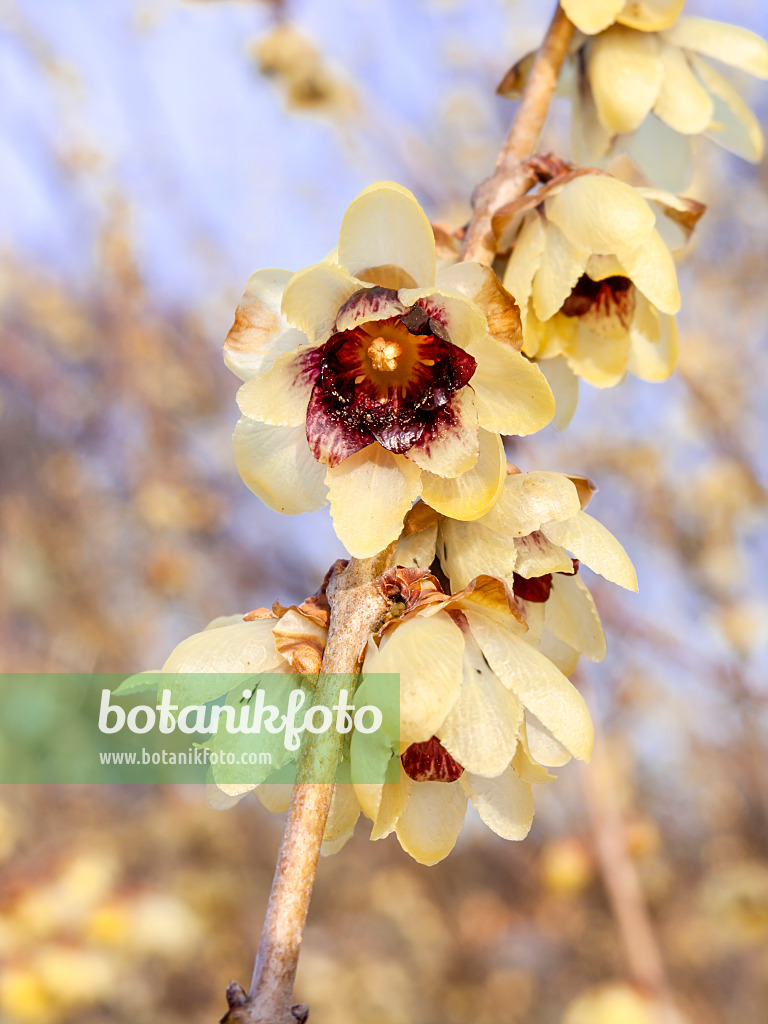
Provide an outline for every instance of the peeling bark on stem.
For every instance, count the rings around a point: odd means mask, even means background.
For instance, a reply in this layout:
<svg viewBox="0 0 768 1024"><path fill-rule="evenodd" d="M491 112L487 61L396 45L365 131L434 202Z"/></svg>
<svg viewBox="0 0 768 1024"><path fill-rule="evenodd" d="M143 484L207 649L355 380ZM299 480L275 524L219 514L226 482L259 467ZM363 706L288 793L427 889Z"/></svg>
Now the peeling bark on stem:
<svg viewBox="0 0 768 1024"><path fill-rule="evenodd" d="M544 39L532 66L522 97L520 105L503 148L498 157L493 175L478 186L473 197L474 212L465 236L460 258L483 263L490 266L495 256L495 243L492 230L492 218L496 210L526 192L536 182L536 176L526 165L525 160L535 153L557 83L561 67L573 35L573 26L558 4Z"/></svg>
<svg viewBox="0 0 768 1024"><path fill-rule="evenodd" d="M223 1020L230 1024L294 1024L306 1018L306 1007L291 1005L293 983L323 836L333 793L333 784L310 781L325 778L334 779L341 755L343 737L333 729L325 733L309 735L304 747L279 855L249 993L233 982L226 991L230 1009ZM375 585L379 576L390 566L395 543L375 557L362 560L352 559L346 568L339 562L327 588L331 611L329 634L315 694L316 703L333 707L345 682L342 675L356 672L367 640L389 604Z"/></svg>

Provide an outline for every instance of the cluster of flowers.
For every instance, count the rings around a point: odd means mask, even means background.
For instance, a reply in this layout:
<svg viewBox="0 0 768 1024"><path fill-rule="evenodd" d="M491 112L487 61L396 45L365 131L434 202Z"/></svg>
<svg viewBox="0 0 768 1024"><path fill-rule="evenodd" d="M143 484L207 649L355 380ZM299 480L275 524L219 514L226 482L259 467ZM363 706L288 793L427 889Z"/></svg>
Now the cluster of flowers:
<svg viewBox="0 0 768 1024"><path fill-rule="evenodd" d="M367 557L397 541L393 569L380 580L392 609L365 649L359 701L371 676L394 672L400 675L400 714L387 733L390 760L385 783L337 785L325 836L326 853L346 842L361 811L373 821L373 839L395 832L404 848L422 863L434 863L453 849L469 799L497 834L516 840L528 833L533 813L532 785L551 780L548 769L591 754L592 726L584 700L568 678L580 654L597 661L606 653L599 617L579 569L582 563L622 586L636 590L635 574L624 549L584 508L594 491L586 479L547 472L520 472L506 463L501 434L530 434L552 420L556 405L545 376L525 352L518 306L490 269L475 263L438 265L432 228L413 196L397 184L379 183L358 196L343 219L338 250L327 261L299 272L260 271L251 278L225 346L226 363L244 380L238 399L243 415L233 437L238 468L249 487L271 507L290 514L318 508L329 499L337 533L353 556ZM297 606L220 619L176 648L163 670L176 673L318 672L329 624L323 594ZM270 810L285 810L290 791L284 771L255 786L220 786L215 799L224 806L251 789ZM615 186L615 180L602 174L590 180Z"/></svg>
<svg viewBox="0 0 768 1024"><path fill-rule="evenodd" d="M561 0L560 5L577 30L559 81L559 89L572 103L572 145L574 157L580 164L593 164L625 152L647 178L661 187L684 190L693 178L691 138L701 133L749 162L759 162L763 152L763 135L757 119L737 90L704 58L711 58L763 79L768 78L768 46L762 38L744 28L699 17L681 15L686 0ZM517 97L525 82L534 54L525 55L508 73L498 90L503 95Z"/></svg>
<svg viewBox="0 0 768 1024"><path fill-rule="evenodd" d="M272 509L291 515L329 505L337 534L352 556L364 559L396 545L392 568L378 581L391 609L363 649L359 700L382 672L400 675L399 713L383 724L386 769L381 782L337 784L324 838L327 853L345 844L361 812L371 820L373 840L394 832L405 850L422 863L433 864L453 849L470 800L485 823L506 839L520 839L528 833L533 815L532 786L551 780L549 769L590 755L593 731L586 704L568 678L580 656L599 661L605 654L603 627L580 569L583 564L620 586L636 590L635 571L619 542L584 510L594 490L585 478L547 472L521 472L507 463L501 436L531 435L552 421L562 429L576 410L579 378L598 388L613 387L629 373L651 382L665 380L675 367L680 296L672 253L686 243L704 207L664 189L663 169L642 154L665 152L687 174L679 143L702 131L749 159L759 158L763 141L753 116L732 88L701 57L710 55L768 78L768 46L750 32L680 15L684 0L560 0L576 30L561 87L573 97L576 152L588 166L577 170L554 159L538 161L538 186L494 216L496 269L458 259L456 238L444 236L437 251L432 227L410 191L390 182L377 183L359 194L342 218L338 247L326 260L295 273L266 269L251 276L224 347L225 362L242 381L234 443L236 465L247 486ZM169 672L319 672L328 631L328 607L322 592L301 605L221 619L177 647L165 667ZM218 785L215 800L224 807L251 790L272 811L287 808L291 765L284 765L259 785ZM635 187L594 165L623 150L655 187ZM499 90L512 96L524 84L531 61L524 57ZM336 781L352 780L361 741L354 734Z"/></svg>

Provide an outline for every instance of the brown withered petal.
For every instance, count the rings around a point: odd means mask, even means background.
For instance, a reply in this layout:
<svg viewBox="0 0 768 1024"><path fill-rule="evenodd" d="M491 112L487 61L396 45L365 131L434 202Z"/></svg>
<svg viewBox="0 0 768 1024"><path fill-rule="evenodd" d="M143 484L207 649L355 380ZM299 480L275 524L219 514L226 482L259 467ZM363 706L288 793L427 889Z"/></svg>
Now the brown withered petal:
<svg viewBox="0 0 768 1024"><path fill-rule="evenodd" d="M659 190L646 188L640 190L645 198L657 203L662 209L667 217L680 226L684 234L685 242L689 239L699 220L706 211L706 205L688 197L674 196L674 206L669 202L669 194Z"/></svg>
<svg viewBox="0 0 768 1024"><path fill-rule="evenodd" d="M522 349L523 341L522 324L519 308L513 296L504 288L496 274L488 267L478 264L478 271L482 276L482 282L473 300L484 312L490 333L497 341L518 351Z"/></svg>
<svg viewBox="0 0 768 1024"><path fill-rule="evenodd" d="M397 567L385 572L379 579L377 585L381 592L392 601L401 601L405 607L401 619L414 615L429 604L444 604L450 599L442 589L436 577L426 569Z"/></svg>
<svg viewBox="0 0 768 1024"><path fill-rule="evenodd" d="M538 51L531 51L525 55L508 70L497 87L496 93L504 98L517 99L522 95L522 91Z"/></svg>
<svg viewBox="0 0 768 1024"><path fill-rule="evenodd" d="M439 223L432 222L431 226L435 240L436 254L436 258L448 261L453 261L457 259L460 249L460 240L454 230Z"/></svg>
<svg viewBox="0 0 768 1024"><path fill-rule="evenodd" d="M580 475L568 475L568 479L573 483L576 488L582 510L586 509L597 489L596 485L588 478Z"/></svg>
<svg viewBox="0 0 768 1024"><path fill-rule="evenodd" d="M440 514L424 502L419 499L407 514L404 521L403 530L401 536L406 537L420 532L433 526L440 520Z"/></svg>
<svg viewBox="0 0 768 1024"><path fill-rule="evenodd" d="M274 612L274 605L272 610L265 608L257 608L248 613L243 617L243 621L252 621L271 618L279 618L279 613Z"/></svg>
<svg viewBox="0 0 768 1024"><path fill-rule="evenodd" d="M296 606L286 609L272 631L276 650L291 666L296 672L307 673L315 673L320 671L327 635L327 628L302 614Z"/></svg>
<svg viewBox="0 0 768 1024"><path fill-rule="evenodd" d="M474 579L464 588L451 597L446 604L446 610L459 609L463 601L468 600L480 607L492 612L510 613L527 631L527 625L517 608L512 592L504 581L495 577L482 574Z"/></svg>

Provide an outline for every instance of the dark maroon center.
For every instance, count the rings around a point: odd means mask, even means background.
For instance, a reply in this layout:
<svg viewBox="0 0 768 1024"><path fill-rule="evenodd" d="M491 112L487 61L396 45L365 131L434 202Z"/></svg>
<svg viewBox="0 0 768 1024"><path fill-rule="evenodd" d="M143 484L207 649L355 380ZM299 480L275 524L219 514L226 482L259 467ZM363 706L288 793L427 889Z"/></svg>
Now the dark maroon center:
<svg viewBox="0 0 768 1024"><path fill-rule="evenodd" d="M513 572L513 593L517 598L534 603L544 603L549 599L551 591L553 574L549 573L538 577L525 578ZM574 574L579 570L579 559L572 559ZM570 575L561 571L560 575Z"/></svg>
<svg viewBox="0 0 768 1024"><path fill-rule="evenodd" d="M592 312L604 311L607 313L623 307L632 283L628 278L621 276L612 276L600 281L594 281L585 274L579 280L561 308L562 313L569 317L580 317Z"/></svg>
<svg viewBox="0 0 768 1024"><path fill-rule="evenodd" d="M307 436L310 448L318 461L334 467L350 455L375 441L394 454L405 454L421 439L423 434L442 420L454 394L469 382L476 368L475 359L450 341L444 325L417 303L401 314L374 321L332 335L321 350L319 375L312 390L307 413ZM385 301L396 303L396 292L377 288Z"/></svg>
<svg viewBox="0 0 768 1024"><path fill-rule="evenodd" d="M404 770L409 777L415 781L455 782L462 774L465 769L450 755L437 738L433 736L429 741L410 745L401 756L401 760Z"/></svg>

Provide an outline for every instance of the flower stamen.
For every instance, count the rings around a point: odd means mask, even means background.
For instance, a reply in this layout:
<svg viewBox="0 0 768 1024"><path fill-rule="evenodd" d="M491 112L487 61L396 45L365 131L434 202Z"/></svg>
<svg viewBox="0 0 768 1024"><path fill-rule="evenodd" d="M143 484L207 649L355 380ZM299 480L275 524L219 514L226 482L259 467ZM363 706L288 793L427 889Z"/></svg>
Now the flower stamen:
<svg viewBox="0 0 768 1024"><path fill-rule="evenodd" d="M379 336L374 338L367 350L368 355L375 370L379 372L392 372L398 367L398 357L402 355L403 349L397 341L387 340Z"/></svg>

